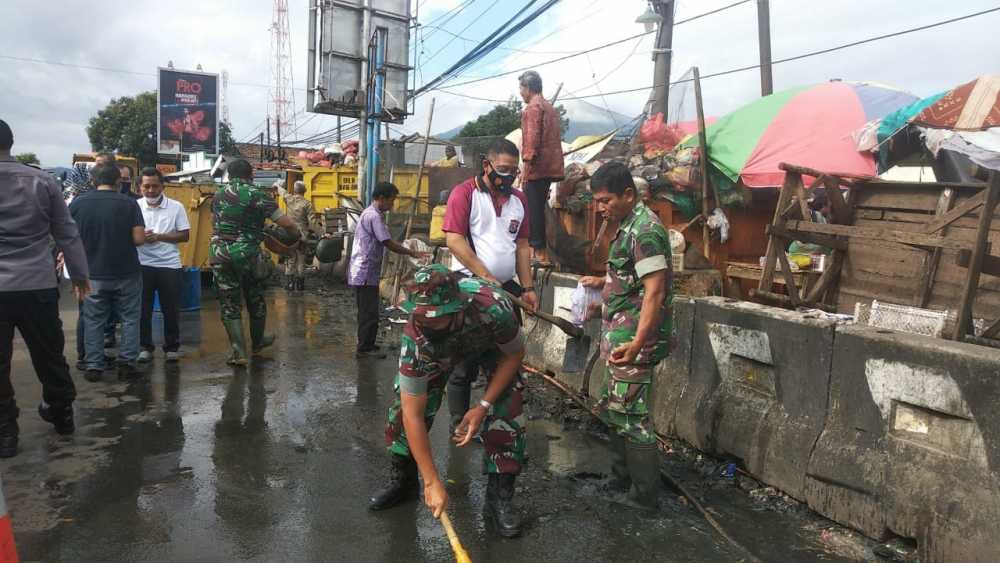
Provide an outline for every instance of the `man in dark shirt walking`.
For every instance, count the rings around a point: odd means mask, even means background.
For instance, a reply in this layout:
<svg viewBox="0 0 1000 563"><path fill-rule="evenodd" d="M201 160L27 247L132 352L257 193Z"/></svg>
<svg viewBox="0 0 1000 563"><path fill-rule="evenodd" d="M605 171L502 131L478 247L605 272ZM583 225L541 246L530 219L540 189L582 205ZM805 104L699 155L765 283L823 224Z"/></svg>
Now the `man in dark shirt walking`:
<svg viewBox="0 0 1000 563"><path fill-rule="evenodd" d="M75 198L69 209L78 226L87 255L93 292L84 300L86 380L93 382L100 381L106 366L103 352L104 330L112 311L116 312L122 324L122 338L119 344L118 373L120 379L132 379L139 375L135 368L139 351L142 277L136 247L145 243L145 227L141 211L134 199L119 192L120 170L114 165L102 164L94 167L92 175L97 189Z"/></svg>
<svg viewBox="0 0 1000 563"><path fill-rule="evenodd" d="M78 299L82 299L90 290L86 257L77 229L67 210L59 185L46 172L18 163L11 155L14 134L6 123L0 119L0 459L16 456L19 430L17 419L19 414L10 377L15 327L20 332L26 344L37 376L44 388L38 414L61 434L72 434L75 429L72 406L76 392L63 351L64 339L59 313L58 279L55 273L55 261L50 245L52 239L63 254Z"/></svg>

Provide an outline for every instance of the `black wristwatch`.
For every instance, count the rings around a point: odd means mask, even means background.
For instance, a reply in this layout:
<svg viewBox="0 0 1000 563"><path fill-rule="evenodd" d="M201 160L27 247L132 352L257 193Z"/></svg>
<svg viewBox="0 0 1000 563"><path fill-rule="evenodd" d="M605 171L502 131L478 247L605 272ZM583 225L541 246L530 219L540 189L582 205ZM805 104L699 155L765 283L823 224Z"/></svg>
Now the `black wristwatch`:
<svg viewBox="0 0 1000 563"><path fill-rule="evenodd" d="M525 288L522 288L522 293L535 292L535 288L533 287L529 287Z"/></svg>

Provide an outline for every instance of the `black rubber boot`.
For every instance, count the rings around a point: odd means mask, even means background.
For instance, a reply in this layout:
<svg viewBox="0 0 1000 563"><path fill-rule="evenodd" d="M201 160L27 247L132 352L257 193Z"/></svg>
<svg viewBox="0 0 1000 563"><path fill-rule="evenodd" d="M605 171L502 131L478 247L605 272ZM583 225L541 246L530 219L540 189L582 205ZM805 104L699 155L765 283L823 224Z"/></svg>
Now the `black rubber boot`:
<svg viewBox="0 0 1000 563"><path fill-rule="evenodd" d="M63 405L48 404L43 401L38 407L38 411L39 415L43 420L52 424L58 434L63 435L73 434L75 430L74 416L72 404L61 404Z"/></svg>
<svg viewBox="0 0 1000 563"><path fill-rule="evenodd" d="M630 442L626 442L626 457L628 469L632 483L628 496L630 502L642 508L654 509L658 508L658 500L660 488L660 455L655 443L649 444L637 444Z"/></svg>
<svg viewBox="0 0 1000 563"><path fill-rule="evenodd" d="M611 449L611 466L612 478L608 486L610 489L621 492L625 492L630 489L632 482L627 463L625 439L619 433L612 431L609 438Z"/></svg>
<svg viewBox="0 0 1000 563"><path fill-rule="evenodd" d="M521 532L521 525L520 518L511 503L514 495L516 475L510 474L491 474L488 477L486 504L487 517L492 520L498 534L507 538L517 537Z"/></svg>
<svg viewBox="0 0 1000 563"><path fill-rule="evenodd" d="M303 277L298 277L296 281L296 285L295 289L298 291L304 291L305 289L305 278Z"/></svg>
<svg viewBox="0 0 1000 563"><path fill-rule="evenodd" d="M275 339L273 335L265 335L266 318L250 318L250 328L252 347L250 352L254 355L259 354L263 349L272 345Z"/></svg>
<svg viewBox="0 0 1000 563"><path fill-rule="evenodd" d="M296 290L297 281L295 277L291 276L286 276L287 280L286 279L285 290L290 292Z"/></svg>
<svg viewBox="0 0 1000 563"><path fill-rule="evenodd" d="M449 382L446 393L448 401L449 417L449 431L453 435L470 407L471 393L471 385L467 382L460 382L456 384Z"/></svg>
<svg viewBox="0 0 1000 563"><path fill-rule="evenodd" d="M17 455L19 430L17 419L19 414L19 410L14 399L8 401L0 402L0 458L9 458Z"/></svg>
<svg viewBox="0 0 1000 563"><path fill-rule="evenodd" d="M390 508L406 500L414 499L418 497L419 482L417 478L417 465L413 458L390 454L391 466L389 480L386 487L376 492L370 499L369 510L378 511Z"/></svg>

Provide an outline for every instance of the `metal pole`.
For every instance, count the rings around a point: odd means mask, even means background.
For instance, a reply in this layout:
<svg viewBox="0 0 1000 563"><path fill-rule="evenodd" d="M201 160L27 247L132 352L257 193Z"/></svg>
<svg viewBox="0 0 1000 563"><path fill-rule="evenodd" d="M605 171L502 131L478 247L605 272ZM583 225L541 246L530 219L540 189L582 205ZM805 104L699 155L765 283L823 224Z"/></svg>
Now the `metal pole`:
<svg viewBox="0 0 1000 563"><path fill-rule="evenodd" d="M271 140L270 125L271 123L270 116L268 116L267 119L266 129L267 141L266 149L267 153L271 153ZM263 153L261 163L265 160ZM267 160L271 160L268 157Z"/></svg>
<svg viewBox="0 0 1000 563"><path fill-rule="evenodd" d="M381 117L383 109L385 70L385 56L388 28L378 27L374 33L374 43L370 45L369 58L374 58L374 62L372 87L368 97L368 103L372 110L369 115L368 128L368 146L369 152L367 166L366 196L369 203L377 180L380 152L379 148L381 128Z"/></svg>
<svg viewBox="0 0 1000 563"><path fill-rule="evenodd" d="M307 75L306 106L306 111L312 111L315 103L316 73L316 55L317 57L316 43L317 11L319 8L312 4L309 9L308 48Z"/></svg>
<svg viewBox="0 0 1000 563"><path fill-rule="evenodd" d="M277 158L279 161L282 160L281 137L281 119L279 115L274 122L276 122L277 148Z"/></svg>
<svg viewBox="0 0 1000 563"><path fill-rule="evenodd" d="M669 87L672 57L672 39L674 23L674 0L660 0L653 5L657 7L662 19L657 35L657 44L654 50L655 55L654 76L654 102L651 113L663 113L665 119L672 116L668 116L668 109Z"/></svg>
<svg viewBox="0 0 1000 563"><path fill-rule="evenodd" d="M259 137L260 147L259 159L261 163L262 162L264 161L264 134L265 133L261 132Z"/></svg>
<svg viewBox="0 0 1000 563"><path fill-rule="evenodd" d="M703 227L703 244L705 257L710 259L710 234L708 224L709 213L708 196L709 189L707 135L705 129L705 123L699 69L694 67L693 72L696 106L699 142L701 151L700 160L700 170L701 174Z"/></svg>
<svg viewBox="0 0 1000 563"><path fill-rule="evenodd" d="M368 69L369 63L367 47L371 32L371 0L364 0L363 13L362 45L364 54L361 67L361 96L364 101L363 106L359 114L359 128L358 162L357 175L358 197L366 207L370 203L364 190L367 185L367 132L368 109L367 105L368 97Z"/></svg>
<svg viewBox="0 0 1000 563"><path fill-rule="evenodd" d="M761 88L762 96L770 95L773 91L772 63L771 50L769 6L769 0L758 0L758 23L759 45Z"/></svg>
<svg viewBox="0 0 1000 563"><path fill-rule="evenodd" d="M560 82L553 96L550 101L550 103L554 105L556 102L560 94L563 87L564 83Z"/></svg>
<svg viewBox="0 0 1000 563"><path fill-rule="evenodd" d="M336 116L337 128L337 142L338 144L342 142L342 138L341 133L342 133L341 124L341 116L337 115L339 116Z"/></svg>

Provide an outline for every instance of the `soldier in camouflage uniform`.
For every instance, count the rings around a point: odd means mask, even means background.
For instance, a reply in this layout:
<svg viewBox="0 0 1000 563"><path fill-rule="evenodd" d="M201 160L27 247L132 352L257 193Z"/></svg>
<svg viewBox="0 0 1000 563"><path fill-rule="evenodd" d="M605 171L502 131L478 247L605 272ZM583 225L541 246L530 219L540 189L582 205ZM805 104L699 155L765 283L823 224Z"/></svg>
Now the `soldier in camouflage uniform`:
<svg viewBox="0 0 1000 563"><path fill-rule="evenodd" d="M604 420L611 429L612 467L616 485L629 491L629 499L640 506L655 507L658 492L659 464L655 433L649 414L649 389L654 367L669 354L672 332L671 256L668 233L654 212L641 202L630 172L622 163L612 162L601 167L591 179L591 189L600 212L620 225L610 245L606 278L585 277L580 282L589 287L603 287L604 304L601 346L601 356L605 363L602 395L598 406Z"/></svg>
<svg viewBox="0 0 1000 563"><path fill-rule="evenodd" d="M220 302L221 316L234 353L228 362L232 365L247 365L247 356L242 321L242 301L245 297L250 320L252 351L255 355L273 342L273 336L265 336L266 309L263 281L254 272L266 271L260 246L264 238L265 220L270 219L286 230L290 237L298 240L299 232L293 221L277 206L277 202L266 191L252 184L253 169L245 159L230 161L227 167L230 182L221 186L214 195L212 206L214 231L210 244L210 262Z"/></svg>
<svg viewBox="0 0 1000 563"><path fill-rule="evenodd" d="M377 510L388 508L417 493L417 470L423 478L425 502L437 518L447 503L447 493L433 462L428 436L428 431L441 404L451 371L469 357L482 357L496 362L482 399L467 412L455 432L454 440L460 447L469 444L482 427L481 439L484 445L484 472L488 474L486 513L502 536L513 537L520 533L520 522L511 505L515 478L524 462L525 440L522 413L522 382L519 370L524 352L523 338L511 301L498 286L480 278L462 278L438 263L420 269L407 289L407 300L402 307L412 315L403 332L398 373L395 383L396 400L387 413L386 441L393 464L389 486L371 498L370 509Z"/></svg>
<svg viewBox="0 0 1000 563"><path fill-rule="evenodd" d="M305 182L295 181L293 189L293 193L284 195L285 204L288 214L296 224L304 239L310 228L310 221L313 217L314 209L313 204L304 197L306 190ZM286 290L291 291L295 290L302 291L305 285L304 271L305 263L305 249L300 245L287 257L286 268Z"/></svg>

